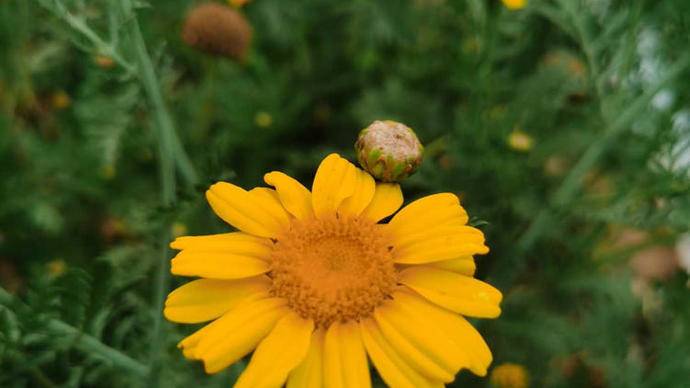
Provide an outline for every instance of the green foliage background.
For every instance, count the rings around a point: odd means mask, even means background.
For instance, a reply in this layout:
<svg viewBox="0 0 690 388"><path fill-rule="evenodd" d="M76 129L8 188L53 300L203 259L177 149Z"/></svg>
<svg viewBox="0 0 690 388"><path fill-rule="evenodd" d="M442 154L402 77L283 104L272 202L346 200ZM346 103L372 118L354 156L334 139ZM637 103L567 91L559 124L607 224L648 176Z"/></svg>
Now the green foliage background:
<svg viewBox="0 0 690 388"><path fill-rule="evenodd" d="M394 119L412 126L428 148L422 169L402 186L408 200L437 191L459 192L475 224L484 230L492 253L478 259L478 276L499 287L505 294L504 313L498 320L476 322L494 352L494 365L510 361L527 367L533 387L690 387L690 293L687 274L681 270L662 280L647 280L642 292L632 291L644 276L629 270L628 259L636 250L657 245L670 246L690 228L690 88L690 1L532 0L525 10L510 11L494 0L339 1L333 0L255 0L242 9L255 31L251 51L245 63L210 57L186 47L179 38L182 21L193 1L0 0L0 283L0 387L228 386L242 368L241 363L218 375L206 376L199 365L184 360L174 344L193 328L161 321L161 297L184 279L167 279L168 243L173 233L205 234L226 230L204 202L203 191L213 182L227 179L248 188L259 184L265 171L282 170L309 184L319 160L333 150L353 159L352 145L359 130L375 119ZM533 138L533 147L525 152L510 147L508 139L516 128ZM632 228L648 237L634 244L615 244L615 235ZM490 381L461 372L453 386L486 387ZM115 59L114 67L102 67L95 59L99 54ZM185 165L184 151L194 168Z"/></svg>

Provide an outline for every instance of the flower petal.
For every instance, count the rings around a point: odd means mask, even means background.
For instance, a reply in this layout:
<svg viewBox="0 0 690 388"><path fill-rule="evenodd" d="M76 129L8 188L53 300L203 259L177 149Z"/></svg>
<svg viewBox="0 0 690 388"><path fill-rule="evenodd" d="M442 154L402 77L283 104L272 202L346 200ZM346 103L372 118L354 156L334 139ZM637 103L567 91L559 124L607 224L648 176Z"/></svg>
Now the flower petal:
<svg viewBox="0 0 690 388"><path fill-rule="evenodd" d="M361 335L367 351L372 362L387 385L392 387L409 388L441 388L444 386L442 382L428 379L409 366L393 348L384 337L375 321L370 318L360 322Z"/></svg>
<svg viewBox="0 0 690 388"><path fill-rule="evenodd" d="M289 215L287 211L281 203L279 195L276 190L265 187L257 187L248 191L249 194L254 196L255 199L259 201L261 206L266 209L272 214L276 215L280 220L281 225L286 226L289 222Z"/></svg>
<svg viewBox="0 0 690 388"><path fill-rule="evenodd" d="M371 201L362 213L362 216L371 219L376 222L392 214L399 209L403 202L403 196L399 185L390 183L377 183L374 195Z"/></svg>
<svg viewBox="0 0 690 388"><path fill-rule="evenodd" d="M270 266L268 262L258 258L246 255L241 255L217 251L207 251L187 249L177 254L171 261L171 273L176 275L187 276L196 276L215 279L236 279L250 277L269 272Z"/></svg>
<svg viewBox="0 0 690 388"><path fill-rule="evenodd" d="M336 322L331 325L326 333L324 343L324 358L323 362L324 370L324 383L327 388L351 388L370 387L371 383L366 355L357 324L353 322L343 323Z"/></svg>
<svg viewBox="0 0 690 388"><path fill-rule="evenodd" d="M460 204L458 197L450 193L440 193L421 198L407 205L392 218L389 224L399 235L413 234L414 232L431 228L450 223L462 225L466 224L468 220L467 214Z"/></svg>
<svg viewBox="0 0 690 388"><path fill-rule="evenodd" d="M450 310L467 316L489 318L494 318L500 315L501 311L499 305L502 299L501 292L488 284L470 277L426 266L417 266L400 271L400 282L409 287L430 301Z"/></svg>
<svg viewBox="0 0 690 388"><path fill-rule="evenodd" d="M235 388L268 387L278 387L284 384L290 371L300 364L307 354L314 326L313 321L301 318L295 312L290 312L277 323L271 332L257 347L248 365L235 384Z"/></svg>
<svg viewBox="0 0 690 388"><path fill-rule="evenodd" d="M275 171L264 175L264 181L275 188L278 193L282 205L294 216L299 219L305 219L313 217L314 214L312 206L312 194L301 183L289 176L281 172Z"/></svg>
<svg viewBox="0 0 690 388"><path fill-rule="evenodd" d="M421 229L415 233L410 233L395 236L394 259L396 263L409 264L421 264L447 260L469 255L488 253L489 249L484 243L484 236L482 232L475 228L467 226L450 226L430 227L426 229ZM385 226L390 230L390 226Z"/></svg>
<svg viewBox="0 0 690 388"><path fill-rule="evenodd" d="M356 174L355 187L353 195L343 200L342 204L338 207L338 213L346 215L355 216L360 215L365 208L369 205L375 193L376 184L372 176L358 168L356 168Z"/></svg>
<svg viewBox="0 0 690 388"><path fill-rule="evenodd" d="M201 279L192 281L178 288L170 293L165 302L164 315L169 321L184 323L197 323L215 319L249 298L267 297L269 285L269 280L265 275L241 280L225 280Z"/></svg>
<svg viewBox="0 0 690 388"><path fill-rule="evenodd" d="M324 331L320 329L312 334L310 346L307 354L304 360L291 372L287 382L287 388L321 388L323 385L323 361Z"/></svg>
<svg viewBox="0 0 690 388"><path fill-rule="evenodd" d="M225 182L220 182L211 186L206 193L207 200L216 214L226 222L244 232L263 237L273 237L283 230L289 221L288 213L262 190L249 192L235 185Z"/></svg>
<svg viewBox="0 0 690 388"><path fill-rule="evenodd" d="M480 376L485 376L489 365L492 361L492 355L488 346L482 337L477 331L465 318L433 304L416 295L406 292L398 292L394 294L394 298L400 301L402 307L410 312L424 317L442 330L456 347L465 353L469 362L466 366L474 373Z"/></svg>
<svg viewBox="0 0 690 388"><path fill-rule="evenodd" d="M259 343L273 328L278 320L290 311L285 307L287 302L283 299L277 298L268 298L249 301L241 304L218 319L181 341L178 347L182 348L186 357L203 361L206 372L210 374L218 372L235 362L253 350Z"/></svg>
<svg viewBox="0 0 690 388"><path fill-rule="evenodd" d="M384 337L403 359L413 368L431 380L437 380L447 383L453 381L456 373L465 362L464 356L456 349L447 346L447 339L442 333L423 317L408 314L399 304L399 302L394 299L375 309L374 317Z"/></svg>
<svg viewBox="0 0 690 388"><path fill-rule="evenodd" d="M248 255L259 258L267 258L270 254L271 241L269 239L258 237L241 232L226 233L212 235L194 236L184 236L176 238L170 245L171 248L179 250L186 249L200 250L205 251L214 250L243 255Z"/></svg>
<svg viewBox="0 0 690 388"><path fill-rule="evenodd" d="M316 217L320 218L334 214L344 199L353 195L355 190L357 178L357 168L345 159L341 158L338 154L329 154L321 163L316 173L312 188L312 203L314 212Z"/></svg>
<svg viewBox="0 0 690 388"><path fill-rule="evenodd" d="M476 269L476 265L473 256L469 255L453 259L441 261L430 263L427 265L437 268L453 272L472 277L475 273Z"/></svg>

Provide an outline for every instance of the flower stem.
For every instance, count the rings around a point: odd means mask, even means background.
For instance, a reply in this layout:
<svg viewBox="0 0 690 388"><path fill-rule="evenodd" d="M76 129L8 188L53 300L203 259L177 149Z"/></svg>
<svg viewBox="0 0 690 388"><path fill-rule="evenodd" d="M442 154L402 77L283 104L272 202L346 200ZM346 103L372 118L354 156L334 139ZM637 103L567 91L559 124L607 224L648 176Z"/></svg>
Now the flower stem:
<svg viewBox="0 0 690 388"><path fill-rule="evenodd" d="M153 63L143 38L136 14L130 0L120 0L120 5L127 24L126 30L133 48L138 74L150 103L158 131L159 161L161 184L161 200L164 207L171 207L176 201L175 161L178 161L178 166L182 175L186 177L188 182L195 183L197 178L191 163L184 152L181 144L176 134L171 116L165 104L161 91L161 87L155 73ZM164 341L164 335L162 315L165 293L169 285L169 274L168 261L170 254L167 245L170 239L170 231L166 222L161 237L161 255L155 280L154 303L154 322L152 333L149 360L149 367L148 386L155 387L159 385L161 349Z"/></svg>

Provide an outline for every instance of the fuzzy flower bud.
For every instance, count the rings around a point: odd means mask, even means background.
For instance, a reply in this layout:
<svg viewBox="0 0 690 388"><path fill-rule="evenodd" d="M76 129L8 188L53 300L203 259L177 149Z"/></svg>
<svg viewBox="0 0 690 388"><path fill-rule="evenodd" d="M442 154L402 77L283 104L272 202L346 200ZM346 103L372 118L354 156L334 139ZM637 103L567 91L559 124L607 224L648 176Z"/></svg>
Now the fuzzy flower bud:
<svg viewBox="0 0 690 388"><path fill-rule="evenodd" d="M355 148L360 165L375 178L384 182L399 182L413 174L422 162L423 154L423 147L413 130L402 123L388 120L384 121L375 121L366 128L361 131L355 144Z"/></svg>
<svg viewBox="0 0 690 388"><path fill-rule="evenodd" d="M193 8L187 15L182 34L182 38L187 45L213 55L223 56L240 61L245 59L252 37L252 29L244 16L231 8L217 3L204 3Z"/></svg>

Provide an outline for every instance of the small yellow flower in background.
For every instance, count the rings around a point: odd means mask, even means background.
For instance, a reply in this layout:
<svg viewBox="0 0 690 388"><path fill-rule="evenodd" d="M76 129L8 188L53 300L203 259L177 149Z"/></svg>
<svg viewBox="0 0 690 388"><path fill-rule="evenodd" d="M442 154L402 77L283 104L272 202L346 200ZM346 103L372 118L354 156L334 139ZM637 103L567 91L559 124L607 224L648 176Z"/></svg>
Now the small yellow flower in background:
<svg viewBox="0 0 690 388"><path fill-rule="evenodd" d="M495 388L527 388L529 385L529 376L527 371L522 365L511 363L504 363L495 367L491 372L490 381Z"/></svg>
<svg viewBox="0 0 690 388"><path fill-rule="evenodd" d="M115 63L113 59L109 56L108 56L100 54L94 57L94 61L96 65L104 69L109 69L113 67L114 67Z"/></svg>
<svg viewBox="0 0 690 388"><path fill-rule="evenodd" d="M533 145L533 138L526 133L519 129L514 129L510 134L508 138L508 144L512 149L517 151L526 152L532 149Z"/></svg>
<svg viewBox="0 0 690 388"><path fill-rule="evenodd" d="M63 89L54 93L51 97L51 104L54 109L60 110L68 108L71 104L71 98Z"/></svg>
<svg viewBox="0 0 690 388"><path fill-rule="evenodd" d="M305 387L328 385L346 387L371 387L367 357L388 385L396 387L439 386L451 382L462 368L484 377L493 355L480 334L463 316L489 318L500 316L501 292L476 278L474 255L488 253L482 231L467 225L468 216L455 194L443 193L423 197L401 208L403 197L399 184L375 182L372 177L335 153L330 155L319 164L311 191L286 174L275 171L264 175L264 181L274 188L260 187L247 191L226 181L213 184L205 195L216 215L240 231L213 235L178 237L170 246L181 251L171 262L172 274L198 278L169 293L163 314L171 321L183 323L211 322L177 344L186 358L202 361L207 373L217 373L253 351L250 361L235 387L261 387L272 386ZM388 224L379 222L392 215Z"/></svg>
<svg viewBox="0 0 690 388"><path fill-rule="evenodd" d="M261 128L266 128L271 126L273 121L273 120L272 116L268 113L264 111L260 111L256 113L254 120L256 125Z"/></svg>
<svg viewBox="0 0 690 388"><path fill-rule="evenodd" d="M105 164L107 165L102 166L100 173L102 178L109 180L113 179L116 175L116 169L114 165L110 164Z"/></svg>
<svg viewBox="0 0 690 388"><path fill-rule="evenodd" d="M187 227L184 223L178 222L174 222L171 227L171 232L172 236L176 238L184 235L188 232L188 228Z"/></svg>
<svg viewBox="0 0 690 388"><path fill-rule="evenodd" d="M502 0L502 2L506 8L513 10L517 10L526 7L527 3L527 0Z"/></svg>
<svg viewBox="0 0 690 388"><path fill-rule="evenodd" d="M65 261L61 259L56 259L49 261L47 264L47 270L50 277L56 278L61 276L66 270L66 266L67 268Z"/></svg>

